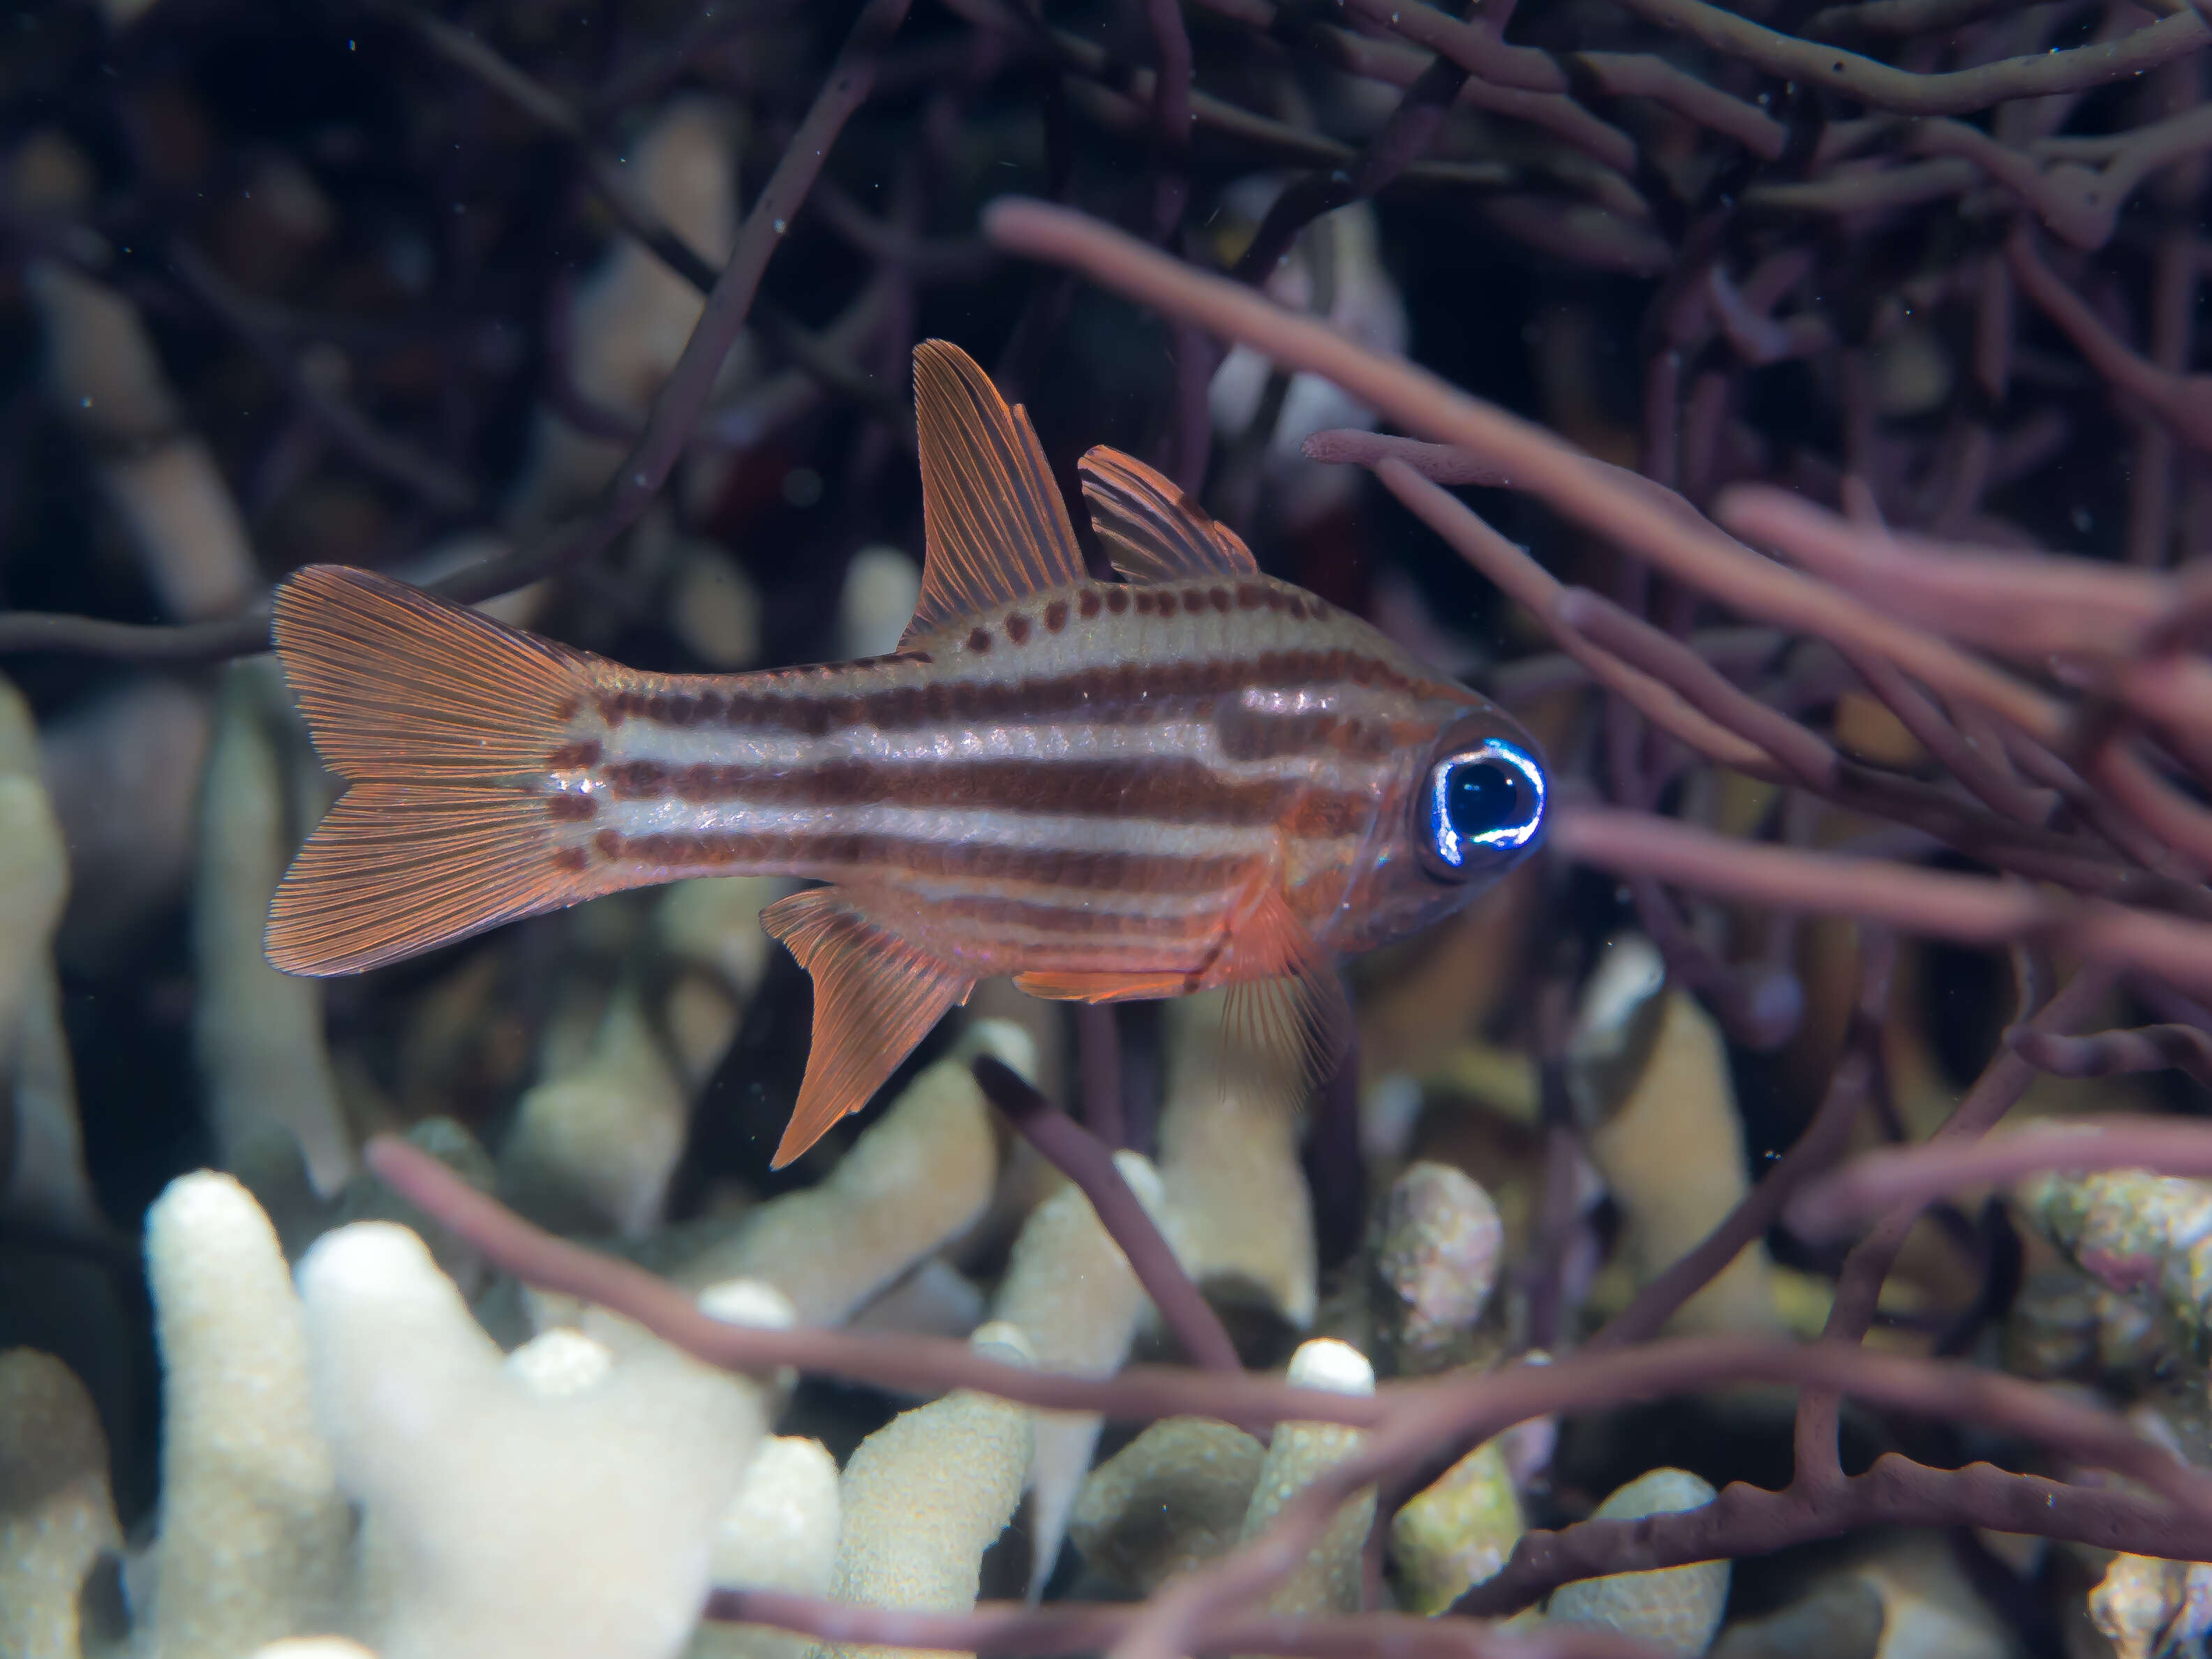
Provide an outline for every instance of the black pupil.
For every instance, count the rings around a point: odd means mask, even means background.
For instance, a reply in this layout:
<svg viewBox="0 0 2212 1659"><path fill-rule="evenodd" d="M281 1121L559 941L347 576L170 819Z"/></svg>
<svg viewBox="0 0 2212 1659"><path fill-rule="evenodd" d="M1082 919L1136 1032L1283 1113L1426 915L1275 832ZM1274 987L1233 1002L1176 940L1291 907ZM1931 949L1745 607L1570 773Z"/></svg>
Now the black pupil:
<svg viewBox="0 0 2212 1659"><path fill-rule="evenodd" d="M1462 838L1477 838L1519 825L1524 817L1520 800L1521 785L1516 772L1498 763L1486 760L1468 763L1453 768L1446 783L1445 808L1452 827Z"/></svg>

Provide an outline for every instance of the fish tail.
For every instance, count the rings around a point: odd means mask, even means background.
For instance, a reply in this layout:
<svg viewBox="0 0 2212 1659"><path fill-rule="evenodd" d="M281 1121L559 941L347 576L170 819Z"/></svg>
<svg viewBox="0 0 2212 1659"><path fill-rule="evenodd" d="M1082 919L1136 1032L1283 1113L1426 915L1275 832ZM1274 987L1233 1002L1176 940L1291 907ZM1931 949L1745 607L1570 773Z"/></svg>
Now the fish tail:
<svg viewBox="0 0 2212 1659"><path fill-rule="evenodd" d="M270 962L289 974L324 975L356 971L417 953L520 916L570 903L597 892L580 849L564 844L558 805L537 787L590 696L602 665L594 659L512 629L415 588L357 568L325 565L302 568L276 592L272 633L288 682L324 762L349 786L300 852L273 898L265 940Z"/></svg>

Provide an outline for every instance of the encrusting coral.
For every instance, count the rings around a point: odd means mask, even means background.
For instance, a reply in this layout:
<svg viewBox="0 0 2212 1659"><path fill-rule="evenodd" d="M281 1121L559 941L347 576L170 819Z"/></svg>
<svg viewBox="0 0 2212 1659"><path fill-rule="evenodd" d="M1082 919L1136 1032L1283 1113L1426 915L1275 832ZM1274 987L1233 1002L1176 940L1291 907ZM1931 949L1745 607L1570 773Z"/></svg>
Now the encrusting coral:
<svg viewBox="0 0 2212 1659"><path fill-rule="evenodd" d="M1158 1130L1160 1172L1170 1206L1181 1221L1192 1277L1218 1292L1254 1295L1297 1330L1310 1328L1316 1311L1317 1268L1310 1195L1298 1160L1304 1087L1290 1066L1236 1045L1224 1030L1224 993L1206 993L1169 1003L1164 1018L1167 1077Z"/></svg>
<svg viewBox="0 0 2212 1659"><path fill-rule="evenodd" d="M1486 1190L1469 1176L1449 1165L1421 1160L1409 1166L1395 1178L1378 1210L1372 1261L1376 1288L1377 1334L1401 1376L1428 1375L1465 1364L1474 1358L1473 1329L1487 1306L1497 1280L1504 1247L1503 1222Z"/></svg>
<svg viewBox="0 0 2212 1659"><path fill-rule="evenodd" d="M1152 1425L1090 1474L1079 1495L1069 1521L1069 1536L1089 1569L1109 1583L1136 1594L1149 1595L1166 1580L1221 1555L1239 1540L1267 1453L1257 1438L1228 1424L1197 1418L1172 1418Z"/></svg>
<svg viewBox="0 0 2212 1659"><path fill-rule="evenodd" d="M2212 1182L2132 1170L2087 1174L2053 1172L2024 1182L2016 1193L2020 1211L2069 1261L2099 1285L2155 1313L2171 1349L2201 1365L2212 1358Z"/></svg>
<svg viewBox="0 0 2212 1659"><path fill-rule="evenodd" d="M2115 1556L2088 1598L2088 1609L2097 1631L2111 1643L2117 1659L2157 1659L2161 1653L2201 1652L2204 1638L2212 1632L2212 1565L2122 1554Z"/></svg>
<svg viewBox="0 0 2212 1659"><path fill-rule="evenodd" d="M1557 1622L1595 1626L1646 1641L1681 1659L1696 1659L1711 1647L1726 1603L1731 1571L1729 1562L1721 1559L1650 1571L1610 1574L1565 1585L1550 1598L1546 1616ZM1715 1489L1700 1477L1679 1468L1654 1469L1615 1490L1595 1511L1598 1518L1630 1520L1698 1508L1714 1500Z"/></svg>
<svg viewBox="0 0 2212 1659"><path fill-rule="evenodd" d="M109 1491L107 1445L91 1400L68 1367L48 1354L21 1348L0 1352L0 1652L14 1659L78 1659L87 1646L82 1627L84 1583L101 1558L118 1556L123 1540Z"/></svg>
<svg viewBox="0 0 2212 1659"><path fill-rule="evenodd" d="M964 1611L975 1606L983 1556L1012 1517L1027 1480L1032 1449L1031 1413L1023 1407L984 1395L959 1391L907 1412L867 1437L848 1460L840 1484L842 1535L830 1593L838 1600L861 1606L905 1610ZM1020 1331L995 1322L980 1328L970 1340L975 1352L1007 1363L1028 1364L1030 1357ZM853 1650L818 1646L810 1651L820 1659Z"/></svg>

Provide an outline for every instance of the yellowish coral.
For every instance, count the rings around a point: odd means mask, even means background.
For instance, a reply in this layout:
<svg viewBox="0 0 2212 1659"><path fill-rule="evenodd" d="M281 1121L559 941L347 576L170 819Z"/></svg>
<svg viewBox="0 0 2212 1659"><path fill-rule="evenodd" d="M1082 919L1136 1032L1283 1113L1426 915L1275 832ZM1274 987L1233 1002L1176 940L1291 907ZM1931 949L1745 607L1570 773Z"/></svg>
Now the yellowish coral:
<svg viewBox="0 0 2212 1659"><path fill-rule="evenodd" d="M830 1593L843 1602L886 1608L950 1612L972 1609L978 1593L982 1556L1012 1519L1027 1479L1031 1449L1030 1412L1008 1401L962 1390L902 1414L865 1440L847 1465L841 1485L842 1538ZM994 1322L979 1329L971 1343L977 1352L1003 1361L1026 1363L1030 1358L1022 1334L1011 1326ZM816 1647L817 1656L873 1650Z"/></svg>
<svg viewBox="0 0 2212 1659"><path fill-rule="evenodd" d="M1375 1512L1375 1494L1370 1487L1341 1504L1304 1561L1272 1591L1266 1604L1272 1612L1304 1615L1357 1612L1361 1603L1361 1556ZM1291 1499L1323 1472L1356 1452L1364 1438L1360 1431L1324 1422L1290 1422L1277 1425L1244 1520L1241 1536L1248 1541L1265 1531ZM1287 1370L1288 1381L1300 1386L1353 1395L1372 1394L1376 1379L1370 1364L1357 1349L1333 1339L1318 1339L1299 1345Z"/></svg>
<svg viewBox="0 0 2212 1659"><path fill-rule="evenodd" d="M26 1348L0 1352L0 1652L14 1659L78 1659L83 1647L80 1592L88 1574L103 1554L120 1552L122 1539L109 1488L106 1443L92 1401L69 1368L52 1356Z"/></svg>
<svg viewBox="0 0 2212 1659"><path fill-rule="evenodd" d="M1455 1462L1447 1473L1403 1505L1391 1519L1391 1553L1404 1601L1413 1611L1431 1614L1443 1612L1469 1588L1491 1577L1503 1566L1525 1528L1524 1517L1501 1438L1485 1442Z"/></svg>
<svg viewBox="0 0 2212 1659"><path fill-rule="evenodd" d="M781 1436L763 1442L716 1527L710 1571L714 1585L728 1589L763 1589L817 1595L829 1590L838 1557L841 1531L840 1471L828 1450L817 1440ZM803 1635L760 1627L706 1622L695 1633L690 1651L692 1659L797 1659L810 1644Z"/></svg>
<svg viewBox="0 0 2212 1659"><path fill-rule="evenodd" d="M917 1075L880 1120L860 1137L822 1182L757 1206L728 1235L675 1265L671 1277L690 1289L738 1277L763 1279L788 1297L803 1325L837 1325L925 1257L970 1225L989 1203L998 1166L997 1143L988 1106L968 1067L971 1055L990 1052L1026 1076L1035 1070L1034 1049L1019 1029L992 1020L969 1026L951 1054Z"/></svg>
<svg viewBox="0 0 2212 1659"><path fill-rule="evenodd" d="M1128 1590L1146 1595L1167 1580L1224 1553L1238 1540L1267 1452L1254 1437L1225 1423L1195 1418L1175 1418L1152 1425L1090 1474L1070 1516L1070 1537L1092 1571Z"/></svg>
<svg viewBox="0 0 2212 1659"><path fill-rule="evenodd" d="M1168 1080L1158 1131L1161 1174L1171 1208L1180 1222L1193 1275L1218 1291L1255 1296L1297 1330L1310 1328L1316 1310L1317 1270L1310 1193L1298 1160L1304 1085L1281 1060L1231 1042L1224 1030L1224 993L1207 993L1170 1002L1164 1012Z"/></svg>
<svg viewBox="0 0 2212 1659"><path fill-rule="evenodd" d="M1651 1644L1682 1659L1698 1659L1711 1644L1727 1601L1731 1564L1722 1559L1648 1571L1613 1574L1564 1585L1551 1598L1546 1613L1552 1620L1614 1631ZM1655 1469L1615 1490L1595 1510L1595 1518L1629 1520L1698 1508L1714 1500L1714 1488L1698 1476L1678 1468Z"/></svg>
<svg viewBox="0 0 2212 1659"><path fill-rule="evenodd" d="M1126 1359L1148 1301L1130 1267L1080 1190L1070 1185L1050 1196L1033 1212L1017 1238L1008 1268L993 1305L993 1316L1020 1328L1040 1368L1096 1376L1110 1376ZM1088 1468L1101 1424L1095 1413L1042 1413L1036 1418L1030 1532L1034 1547L1030 1593L1036 1595L1053 1569L1079 1488ZM1115 1159L1126 1181L1157 1218L1165 1210L1159 1176L1141 1155L1124 1151Z"/></svg>

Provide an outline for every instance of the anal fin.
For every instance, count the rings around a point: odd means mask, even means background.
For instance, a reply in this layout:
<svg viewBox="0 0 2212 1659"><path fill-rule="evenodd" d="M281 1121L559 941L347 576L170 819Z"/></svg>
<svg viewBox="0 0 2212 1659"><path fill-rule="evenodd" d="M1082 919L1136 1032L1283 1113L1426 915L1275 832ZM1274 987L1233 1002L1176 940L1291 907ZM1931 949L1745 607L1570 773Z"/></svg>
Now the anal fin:
<svg viewBox="0 0 2212 1659"><path fill-rule="evenodd" d="M832 886L798 893L763 908L759 918L766 933L783 942L812 977L815 993L811 1045L797 1105L771 1163L781 1169L810 1147L841 1118L862 1108L944 1013L969 997L974 979L881 928Z"/></svg>
<svg viewBox="0 0 2212 1659"><path fill-rule="evenodd" d="M1039 999L1102 1003L1167 998L1183 994L1189 989L1188 976L1182 973L1146 974L1123 972L1039 972L1019 973L1012 978L1017 989Z"/></svg>

